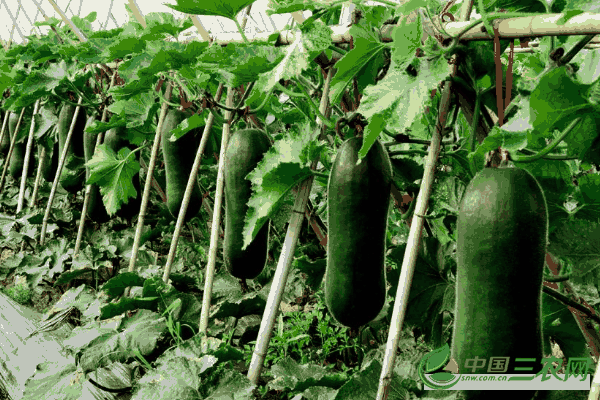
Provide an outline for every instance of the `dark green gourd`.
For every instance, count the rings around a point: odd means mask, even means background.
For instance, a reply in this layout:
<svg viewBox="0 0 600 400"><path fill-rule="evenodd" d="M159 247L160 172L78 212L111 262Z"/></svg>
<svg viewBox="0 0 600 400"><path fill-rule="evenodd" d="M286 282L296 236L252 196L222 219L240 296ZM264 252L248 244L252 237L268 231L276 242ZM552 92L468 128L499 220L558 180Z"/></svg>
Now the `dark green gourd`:
<svg viewBox="0 0 600 400"><path fill-rule="evenodd" d="M27 138L25 137L15 144L9 163L9 172L12 178L20 181L23 170L25 159ZM19 117L19 114L12 112L9 118L8 127L11 140L14 137ZM32 176L32 172L36 169L32 162L34 161L33 152L31 152L29 162L28 177ZM25 129L23 120L20 127L21 132Z"/></svg>
<svg viewBox="0 0 600 400"><path fill-rule="evenodd" d="M174 218L177 218L182 204L186 188L192 169L199 144L197 133L198 130L191 130L175 141L170 141L171 131L186 118L186 113L173 109L167 113L163 126L161 142L165 166L166 182L167 207ZM202 195L198 183L195 182L184 220L188 221L198 214L202 203Z"/></svg>
<svg viewBox="0 0 600 400"><path fill-rule="evenodd" d="M338 322L354 329L369 322L377 316L385 303L386 292L385 263L385 241L392 180L392 168L389 156L380 142L376 141L360 164L356 165L362 140L355 137L344 142L338 151L330 175L328 187L328 253L325 280L325 301L329 311Z"/></svg>
<svg viewBox="0 0 600 400"><path fill-rule="evenodd" d="M246 249L242 251L244 222L248 209L247 204L251 195L251 182L245 178L257 165L271 146L270 139L264 132L254 129L247 129L234 132L229 141L225 156L225 170L224 174L225 186L225 221L224 244L223 252L225 265L232 276L241 279L254 279L262 272L267 260L269 225L268 221L263 225L253 240Z"/></svg>
<svg viewBox="0 0 600 400"><path fill-rule="evenodd" d="M60 179L61 186L70 193L76 193L84 187L85 175L84 161L83 136L87 117L84 108L80 108L71 139L70 145L67 151L67 155ZM69 104L64 104L59 114L57 127L59 143L59 159L62 154L74 115L77 106Z"/></svg>
<svg viewBox="0 0 600 400"><path fill-rule="evenodd" d="M487 366L490 357L510 357L507 374L523 373L534 374L540 370L542 354L541 293L548 229L548 218L546 202L542 189L534 177L526 170L514 168L485 168L474 177L467 187L460 205L457 227L457 266L456 305L451 357L458 363L459 373L488 373ZM536 391L464 391L468 399L509 399L528 400L532 398ZM486 368L474 370L467 369L466 362L476 357L486 360ZM537 362L516 364L514 358L532 358ZM513 369L519 367L534 367L529 371L520 372Z"/></svg>
<svg viewBox="0 0 600 400"><path fill-rule="evenodd" d="M87 212L87 217L95 221L100 223L108 221L110 218L103 204L99 188L95 183L91 187L90 197ZM98 134L96 133L90 133L84 130L84 157L86 163L90 161L94 154L96 142ZM87 121L86 128L93 123L97 119L93 116L90 116ZM90 169L86 165L86 182L90 176Z"/></svg>

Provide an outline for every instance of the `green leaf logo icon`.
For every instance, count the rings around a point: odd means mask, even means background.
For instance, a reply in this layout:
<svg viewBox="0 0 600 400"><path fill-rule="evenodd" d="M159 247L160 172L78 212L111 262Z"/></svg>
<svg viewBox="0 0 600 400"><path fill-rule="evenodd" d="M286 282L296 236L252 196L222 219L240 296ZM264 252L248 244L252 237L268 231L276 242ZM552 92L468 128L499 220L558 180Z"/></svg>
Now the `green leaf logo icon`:
<svg viewBox="0 0 600 400"><path fill-rule="evenodd" d="M431 352L426 356L427 357L425 372L429 373L439 369L446 365L450 358L450 348L448 344Z"/></svg>
<svg viewBox="0 0 600 400"><path fill-rule="evenodd" d="M449 389L459 381L460 377L457 366L455 361L450 359L451 355L450 345L446 344L445 345L425 355L420 361L418 371L419 376L425 385L434 389ZM434 372L439 370L444 367L444 371ZM425 374L431 374L429 377Z"/></svg>

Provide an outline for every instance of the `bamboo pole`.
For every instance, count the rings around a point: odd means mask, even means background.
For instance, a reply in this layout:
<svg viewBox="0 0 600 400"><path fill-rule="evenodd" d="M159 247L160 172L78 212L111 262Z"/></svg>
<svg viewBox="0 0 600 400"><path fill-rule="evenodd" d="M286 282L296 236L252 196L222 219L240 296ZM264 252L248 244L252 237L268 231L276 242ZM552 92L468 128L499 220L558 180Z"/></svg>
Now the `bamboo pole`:
<svg viewBox="0 0 600 400"><path fill-rule="evenodd" d="M279 311L282 298L296 246L301 229L308 200L314 177L310 176L300 184L294 204L283 245L279 259L271 288L259 330L257 341L253 353L247 376L253 384L257 384L262 370L275 323ZM324 83L323 91L319 108L321 114L327 116L330 111L329 102L330 85L335 71L331 68ZM326 129L324 122L317 116L317 125L322 137L325 133ZM311 164L311 170L316 169L319 160L318 156Z"/></svg>
<svg viewBox="0 0 600 400"><path fill-rule="evenodd" d="M283 245L280 256L267 302L260 326L257 340L249 368L247 376L253 384L257 384L263 367L276 319L279 312L281 301L289 273L291 264L301 229L314 177L310 176L300 184L294 204ZM328 116L331 110L329 106L329 95L331 81L335 72L335 68L330 68L324 86L319 108L322 115ZM323 121L317 116L317 125L321 133L321 138L325 135L326 127ZM311 164L311 169L316 170L319 160L318 156ZM304 21L296 16L298 24Z"/></svg>
<svg viewBox="0 0 600 400"><path fill-rule="evenodd" d="M397 288L382 368L381 372L376 400L387 400L397 354L398 344L401 334L416 263L421 242L424 223L429 199L433 189L434 177L441 146L443 129L446 125L452 92L452 81L446 81L443 89L438 122L436 125L427 156L421 188L417 196L415 209L410 229ZM463 5L461 18L468 18L469 10L472 6L473 0L467 0ZM459 59L454 55L454 61L451 65L451 76L457 75Z"/></svg>
<svg viewBox="0 0 600 400"><path fill-rule="evenodd" d="M185 221L185 217L193 189L194 185L197 184L197 175L205 148L208 141L214 120L214 114L210 113L204 129L203 135L197 151L187 184L183 200L179 212L168 255L163 277L163 281L167 283L174 260L181 231ZM215 98L216 102L220 101L224 84L219 84Z"/></svg>
<svg viewBox="0 0 600 400"><path fill-rule="evenodd" d="M9 165L16 143L16 141L25 110L25 107L21 111L15 130L14 134L11 138L10 147L6 159L7 160L5 164L2 172L2 176L0 178L0 193L2 193L4 187L6 175Z"/></svg>
<svg viewBox="0 0 600 400"><path fill-rule="evenodd" d="M141 13L141 11L134 0L128 0L130 8L133 14L137 21L141 24L143 28L146 28L146 22L144 18Z"/></svg>
<svg viewBox="0 0 600 400"><path fill-rule="evenodd" d="M201 23L198 16L196 15L190 15L191 20L194 25L196 28L200 36L202 37L203 41L210 41L211 39L208 33L204 27Z"/></svg>
<svg viewBox="0 0 600 400"><path fill-rule="evenodd" d="M39 190L43 170L46 166L48 161L52 161L46 159L46 147L42 146L39 154L38 167L35 179L33 192L29 206L29 207L33 207L35 203Z"/></svg>
<svg viewBox="0 0 600 400"><path fill-rule="evenodd" d="M86 182L85 192L84 199L76 241L74 251L73 257L77 256L80 249L81 244L83 236L86 218L92 191L92 185ZM97 134L94 150L94 154L98 146L102 143L103 137L103 133L101 132ZM101 120L102 122L106 122L108 118L108 107L104 107L103 114ZM110 87L111 88L114 86L116 79L117 74L115 70L111 78Z"/></svg>
<svg viewBox="0 0 600 400"><path fill-rule="evenodd" d="M63 150L60 156L59 162L52 186L45 213L43 218L42 229L41 229L39 242L42 246L45 242L45 237L47 229L47 226L53 202L63 169L67 156L73 133L78 117L81 108L82 98L79 97L77 106L75 110L74 114L64 146Z"/></svg>
<svg viewBox="0 0 600 400"><path fill-rule="evenodd" d="M157 127L145 182L143 194L133 247L128 269L129 273L134 271L141 240L142 232L144 225L145 216L150 195L150 191L152 184L152 180L161 139L161 134L166 114L169 106L167 103L162 103L158 126ZM168 101L171 99L173 88L172 82L169 78L166 89L165 97Z"/></svg>
<svg viewBox="0 0 600 400"><path fill-rule="evenodd" d="M214 122L214 114L210 113L207 123L205 127L201 141L198 148L186 187L183 200L179 212L168 255L163 277L163 281L167 284L175 256L180 235L182 229L185 221L185 217L193 189L194 185L197 184L197 175L205 148ZM252 5L249 5L246 9L246 13L240 25L243 30L245 28ZM224 85L220 84L217 90L216 97L216 101L220 101ZM214 277L207 275L206 279L212 281ZM210 304L210 296L207 303Z"/></svg>
<svg viewBox="0 0 600 400"><path fill-rule="evenodd" d="M59 15L60 15L63 20L70 28L75 34L81 42L87 42L87 40L83 34L66 15L58 6L53 0L48 0L48 1Z"/></svg>
<svg viewBox="0 0 600 400"><path fill-rule="evenodd" d="M27 142L24 163L22 172L21 177L20 188L17 206L17 214L21 212L23 208L24 202L25 193L27 177L29 168L29 163L33 145L34 138L35 124L35 115L38 113L41 101L38 99L35 103L31 121L30 129Z"/></svg>
<svg viewBox="0 0 600 400"><path fill-rule="evenodd" d="M233 115L232 111L226 111L226 122L223 126L223 129L219 159L219 164L215 197L215 202L212 222L210 242L203 296L202 308L199 325L199 332L201 337L203 349L207 344L207 336L208 320L212 295L212 288L215 269L219 235L219 230L221 215L223 197L225 153L228 144L230 133L230 121ZM235 92L234 88L228 88L226 104L229 109L234 107L233 100Z"/></svg>
<svg viewBox="0 0 600 400"><path fill-rule="evenodd" d="M501 39L539 37L561 35L577 35L600 34L600 13L586 13L574 17L562 25L557 24L564 14L540 14L539 16L499 19L494 20L493 24L497 28ZM332 30L331 40L335 43L349 43L351 39L350 27L343 25L329 26ZM442 32L437 32L444 41L458 34L472 22L449 22L441 24L449 35ZM211 40L222 46L232 43L245 43L239 32L222 32ZM467 41L478 40L493 41L493 36L481 31L480 23L461 36L461 40ZM294 42L297 33L292 30L284 30L279 32L278 45L288 45ZM275 32L250 32L247 36L248 41L253 42L266 41ZM388 42L392 41L392 32L396 25L386 24L379 30L382 40ZM431 21L425 20L422 23L426 32L435 30L434 25ZM203 41L207 40L196 36L196 40Z"/></svg>

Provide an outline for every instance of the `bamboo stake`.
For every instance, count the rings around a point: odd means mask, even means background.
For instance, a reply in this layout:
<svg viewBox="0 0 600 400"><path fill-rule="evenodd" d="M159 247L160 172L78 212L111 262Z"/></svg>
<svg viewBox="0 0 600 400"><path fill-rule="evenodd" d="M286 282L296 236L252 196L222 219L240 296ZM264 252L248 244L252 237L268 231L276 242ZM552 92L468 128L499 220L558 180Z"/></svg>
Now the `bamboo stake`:
<svg viewBox="0 0 600 400"><path fill-rule="evenodd" d="M16 142L17 134L18 134L25 110L25 107L21 111L15 130L13 137L11 137L11 140L8 154L7 155L5 164L2 172L2 176L0 178L0 193L2 193L4 187L6 175Z"/></svg>
<svg viewBox="0 0 600 400"><path fill-rule="evenodd" d="M203 296L202 309L199 326L199 332L201 337L203 349L207 342L207 335L208 319L212 294L212 288L215 269L219 235L219 230L223 198L225 153L229 139L231 126L229 122L233 116L232 111L226 111L226 122L223 126L223 129L219 159L219 164L215 197L215 202L212 222L210 243ZM226 103L227 108L233 108L234 104L233 100L235 92L234 88L228 88Z"/></svg>
<svg viewBox="0 0 600 400"><path fill-rule="evenodd" d="M27 143L26 147L25 158L21 178L20 188L17 206L17 215L22 211L24 203L26 184L29 167L29 163L33 145L34 138L35 124L35 115L38 113L41 101L38 99L35 104L32 116L29 134Z"/></svg>
<svg viewBox="0 0 600 400"><path fill-rule="evenodd" d="M280 305L300 232L314 176L310 176L300 184L293 208L282 248L286 251L281 252L265 309L261 322L257 339L247 376L253 384L257 384L262 370L275 323L280 309ZM335 70L330 69L324 86L320 104L320 112L327 117L329 107L328 102L331 80ZM325 134L326 127L319 117L317 121L322 136ZM318 157L311 163L311 169L316 169L318 162Z"/></svg>
<svg viewBox="0 0 600 400"><path fill-rule="evenodd" d="M205 127L201 141L199 145L188 181L186 187L183 200L179 211L177 220L171 243L163 277L163 281L167 283L175 256L181 231L183 227L187 210L193 189L193 185L197 184L196 179L202 156L210 134L214 120L214 114L210 113L207 123ZM246 9L246 13L240 26L243 30L247 23L248 17L250 13L252 5L249 5ZM224 85L220 83L216 95L217 101L219 101L223 90ZM212 282L213 276L205 278ZM208 296L208 303L210 306L210 296Z"/></svg>
<svg viewBox="0 0 600 400"><path fill-rule="evenodd" d="M67 16L57 5L53 0L48 0L48 1L59 15L60 15L63 20L70 28L75 34L81 42L87 42L87 40L83 34Z"/></svg>
<svg viewBox="0 0 600 400"><path fill-rule="evenodd" d="M406 312L409 295L421 241L424 222L429 199L432 192L435 172L440 151L443 129L446 125L452 92L452 86L451 81L447 81L444 85L439 115L439 119L434 132L426 161L425 168L420 190L417 196L415 209L409 233L396 293L384 359L381 372L376 400L387 400L397 353L398 345ZM461 17L468 17L467 10L471 7L473 0L464 2ZM458 58L454 55L454 61L451 66L451 75L455 76L458 69Z"/></svg>
<svg viewBox="0 0 600 400"><path fill-rule="evenodd" d="M416 206L410 230L400 275L392 316L386 349L377 396L377 400L386 400L392 377L393 368L395 361L398 342L401 334L403 321L405 316L408 298L413 277L419 247L421 241L423 224L425 220L421 215L425 215L432 188L437 159L441 148L441 132L436 128L445 125L447 110L451 93L450 89L451 85L449 81L445 83L442 102L442 107L446 107L444 111L440 111L440 122L436 127L429 150L426 163L426 167L423 178L421 188L416 200Z"/></svg>
<svg viewBox="0 0 600 400"><path fill-rule="evenodd" d="M73 257L77 256L80 249L81 244L84 231L85 223L89 206L92 190L93 185L86 183L85 192L83 205L82 210L74 252ZM103 140L103 134L101 131L97 136L95 145L94 149L94 153ZM101 120L102 122L106 122L108 118L108 107L104 107L103 114ZM117 74L118 73L114 72L111 78L110 87L111 88L114 86L116 79ZM86 180L90 178L86 178Z"/></svg>
<svg viewBox="0 0 600 400"><path fill-rule="evenodd" d="M150 195L150 191L152 184L153 173L155 168L161 137L162 129L169 105L167 103L163 103L161 107L161 111L152 149L151 156L145 181L144 189L136 231L132 252L128 269L129 273L134 271L140 245L145 216ZM173 87L171 80L169 80L166 88L165 99L170 100L172 95Z"/></svg>
<svg viewBox="0 0 600 400"><path fill-rule="evenodd" d="M201 23L197 15L190 15L191 20L194 25L199 33L203 40L204 41L211 41L210 37L208 33Z"/></svg>
<svg viewBox="0 0 600 400"><path fill-rule="evenodd" d="M274 326L280 307L281 301L289 273L289 269L291 264L297 242L301 229L314 177L312 176L302 182L299 187L291 215L283 245L283 251L280 256L271 288L259 330L258 337L252 357L247 376L253 384L257 384L263 367ZM330 68L324 86L320 104L320 112L327 117L330 110L328 106L331 81L335 72L335 68ZM321 119L317 117L317 123L321 132L321 136L325 135L326 127ZM311 164L311 169L316 169L319 161L318 156ZM301 23L303 18L296 17L297 22Z"/></svg>
<svg viewBox="0 0 600 400"><path fill-rule="evenodd" d="M59 162L51 190L44 216L39 241L40 245L45 244L45 237L47 229L47 226L53 202L60 179L67 156L73 133L81 107L82 97L79 97L77 106L75 110L74 114L64 146L62 153L60 156Z"/></svg>
<svg viewBox="0 0 600 400"><path fill-rule="evenodd" d="M179 237L185 221L185 217L193 189L194 185L197 184L197 175L205 148L208 141L214 120L214 114L210 113L204 129L203 135L197 151L187 184L182 204L180 208L168 255L163 277L163 281L167 284L175 256ZM224 84L220 84L215 97L216 101L220 101Z"/></svg>
<svg viewBox="0 0 600 400"><path fill-rule="evenodd" d="M146 22L139 9L139 8L136 3L135 0L128 0L130 8L133 14L137 21L141 24L143 28L146 28Z"/></svg>

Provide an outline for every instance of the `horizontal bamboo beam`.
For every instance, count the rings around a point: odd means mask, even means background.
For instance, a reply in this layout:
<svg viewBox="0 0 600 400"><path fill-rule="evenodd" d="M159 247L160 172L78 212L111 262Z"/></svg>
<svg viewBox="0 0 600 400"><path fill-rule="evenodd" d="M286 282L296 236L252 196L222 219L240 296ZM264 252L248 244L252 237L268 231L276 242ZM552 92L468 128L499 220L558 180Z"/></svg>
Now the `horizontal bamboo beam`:
<svg viewBox="0 0 600 400"><path fill-rule="evenodd" d="M514 18L501 19L493 21L494 27L498 29L500 37L505 38L535 37L567 35L587 35L600 33L600 14L585 12L570 19L564 24L559 26L558 21L562 18L564 14L543 14L538 16ZM493 39L493 33L487 33L482 31L483 26L480 24L466 32L462 38L465 40L489 40ZM468 26L471 22L451 22L445 24L445 30L452 36L456 35Z"/></svg>
<svg viewBox="0 0 600 400"><path fill-rule="evenodd" d="M564 14L544 14L539 16L501 19L496 20L492 23L498 30L500 37L504 39L515 38L525 38L562 35L579 35L600 34L600 13L583 13L567 21L565 25L559 25L558 21ZM333 30L331 39L335 43L349 43L351 39L350 27L346 25L337 25L329 27ZM232 43L240 43L244 42L239 32L224 32L213 38L213 42L223 46ZM481 31L483 24L479 24L465 33L461 38L466 41L477 40L493 40L493 36ZM456 35L468 26L472 21L467 22L454 22L444 23L443 27L449 35ZM296 31L284 30L279 33L277 45L290 45L296 38ZM275 32L247 32L246 36L250 42L267 41ZM380 31L382 41L391 41L393 28L397 25L387 24ZM423 24L425 31L431 34L434 30L432 22L425 20ZM451 37L440 32L439 36L445 41ZM200 41L205 41L194 35L190 36Z"/></svg>

